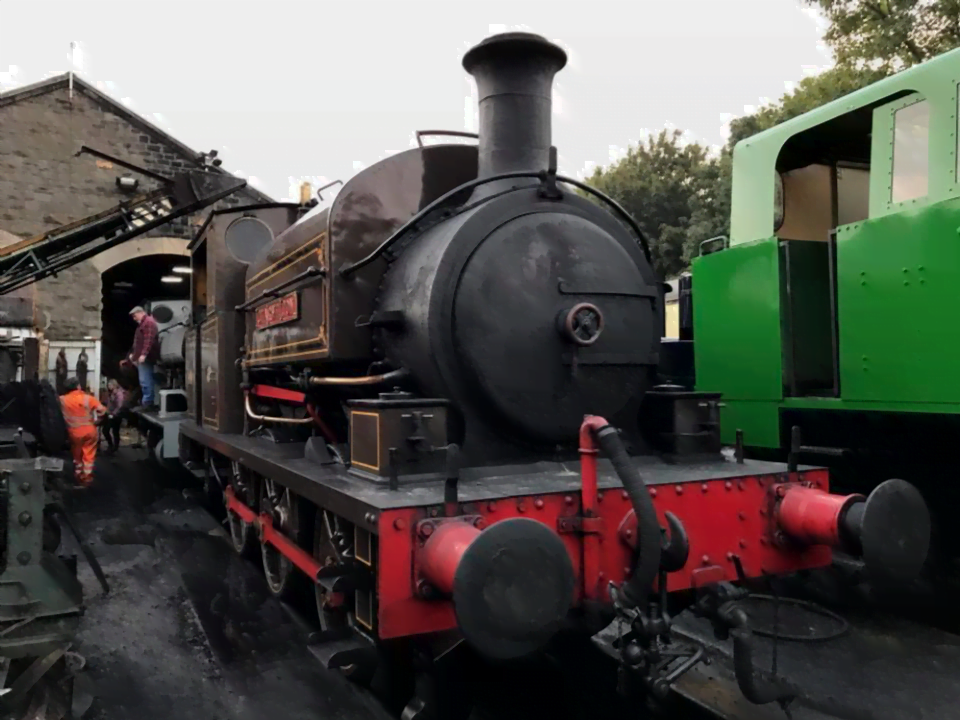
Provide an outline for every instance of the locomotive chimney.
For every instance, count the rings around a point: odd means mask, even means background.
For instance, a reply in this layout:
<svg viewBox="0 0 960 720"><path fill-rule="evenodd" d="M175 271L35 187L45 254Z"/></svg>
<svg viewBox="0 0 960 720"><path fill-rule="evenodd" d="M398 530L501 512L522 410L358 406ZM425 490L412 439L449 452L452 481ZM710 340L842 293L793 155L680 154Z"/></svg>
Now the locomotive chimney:
<svg viewBox="0 0 960 720"><path fill-rule="evenodd" d="M565 66L568 57L562 49L538 35L521 32L509 32L489 37L468 51L463 59L463 68L474 77L477 84L479 101L479 179L516 171L540 171L547 169L551 144L552 85L555 74ZM477 188L482 195L493 191L493 183ZM517 181L504 181L515 185Z"/></svg>

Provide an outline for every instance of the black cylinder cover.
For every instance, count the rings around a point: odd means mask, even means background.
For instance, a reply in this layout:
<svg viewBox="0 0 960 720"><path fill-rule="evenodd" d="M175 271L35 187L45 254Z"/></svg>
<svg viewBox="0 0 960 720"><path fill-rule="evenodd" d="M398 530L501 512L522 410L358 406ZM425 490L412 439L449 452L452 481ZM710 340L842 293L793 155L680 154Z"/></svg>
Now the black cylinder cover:
<svg viewBox="0 0 960 720"><path fill-rule="evenodd" d="M453 400L469 424L480 421L518 440L549 445L574 443L584 413L615 417L634 406L644 392L659 349L659 296L653 272L634 238L603 209L569 193L560 201L543 200L532 187L484 203L428 230L403 249L385 277L379 308L403 313L403 327L385 331L384 342L388 358L412 371L423 393Z"/></svg>

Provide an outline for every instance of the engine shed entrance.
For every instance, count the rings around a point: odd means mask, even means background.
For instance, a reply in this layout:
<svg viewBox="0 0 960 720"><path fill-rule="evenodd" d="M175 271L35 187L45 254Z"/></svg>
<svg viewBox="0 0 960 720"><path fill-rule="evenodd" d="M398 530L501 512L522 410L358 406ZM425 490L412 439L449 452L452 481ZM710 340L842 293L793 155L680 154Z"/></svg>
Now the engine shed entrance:
<svg viewBox="0 0 960 720"><path fill-rule="evenodd" d="M128 312L135 306L168 301L189 299L189 260L177 254L161 253L148 255L139 255L115 265L102 274L103 301L101 314L103 339L101 362L102 372L106 378L115 377L119 371L119 364L131 347L136 327Z"/></svg>

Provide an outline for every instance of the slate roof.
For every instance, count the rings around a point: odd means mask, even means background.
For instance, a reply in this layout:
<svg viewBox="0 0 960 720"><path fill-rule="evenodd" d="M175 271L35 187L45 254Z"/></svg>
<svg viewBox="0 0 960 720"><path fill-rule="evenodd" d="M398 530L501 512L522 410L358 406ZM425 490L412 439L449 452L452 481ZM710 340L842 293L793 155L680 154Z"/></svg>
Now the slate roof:
<svg viewBox="0 0 960 720"><path fill-rule="evenodd" d="M139 129L155 137L162 143L172 147L189 159L196 160L200 154L138 114L132 111L123 104L104 93L74 73L73 78L74 90L84 93L100 104L107 107L114 114L126 120ZM64 73L47 79L0 93L0 108L28 99L69 87L70 73ZM246 191L261 203L275 203L274 199L247 184ZM221 167L207 169L235 177Z"/></svg>

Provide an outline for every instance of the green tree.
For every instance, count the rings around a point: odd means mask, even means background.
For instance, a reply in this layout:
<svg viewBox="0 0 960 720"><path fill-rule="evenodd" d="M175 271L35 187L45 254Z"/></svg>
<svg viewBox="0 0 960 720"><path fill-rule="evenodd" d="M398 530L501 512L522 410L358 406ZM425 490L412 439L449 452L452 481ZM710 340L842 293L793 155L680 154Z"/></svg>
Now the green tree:
<svg viewBox="0 0 960 720"><path fill-rule="evenodd" d="M691 260L699 255L700 244L705 240L729 234L731 207L732 175L732 156L728 150L724 150L717 158L710 158L699 169L698 194L691 199L693 211L688 225L685 229L685 236L683 242L683 258L684 268L688 267Z"/></svg>
<svg viewBox="0 0 960 720"><path fill-rule="evenodd" d="M664 131L629 149L626 156L607 168L598 168L588 180L590 184L614 198L635 218L649 239L656 270L664 277L672 276L683 270L688 261L692 241L690 233L695 225L698 231L723 223L722 212L716 209L723 204L715 195L720 171L717 161L709 157L708 149L697 143L683 143L681 131Z"/></svg>
<svg viewBox="0 0 960 720"><path fill-rule="evenodd" d="M830 23L824 38L834 52L838 65L878 68L890 72L917 64L960 45L960 0L804 0L807 4L821 9Z"/></svg>
<svg viewBox="0 0 960 720"><path fill-rule="evenodd" d="M867 86L896 71L960 46L960 0L803 0L807 4L820 9L831 23L824 37L835 53L837 64L824 72L804 78L793 91L783 95L778 101L731 122L729 142L718 157L712 157L703 145L681 143L681 132L664 132L629 150L627 156L610 167L596 170L589 181L624 205L650 237L656 269L666 277L681 272L698 253L701 241L728 233L732 179L732 154L735 143Z"/></svg>

